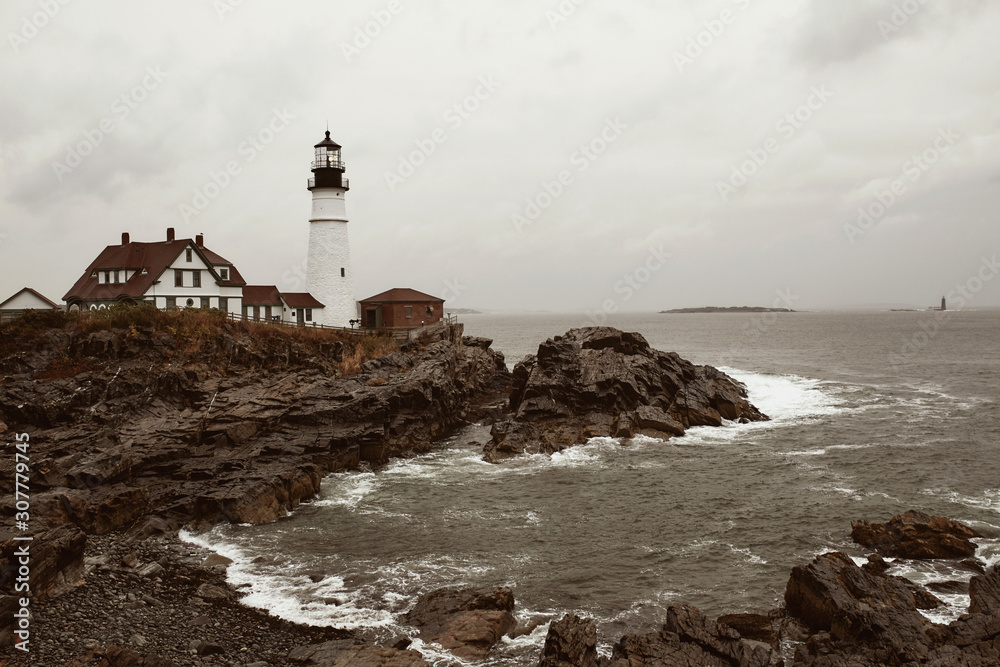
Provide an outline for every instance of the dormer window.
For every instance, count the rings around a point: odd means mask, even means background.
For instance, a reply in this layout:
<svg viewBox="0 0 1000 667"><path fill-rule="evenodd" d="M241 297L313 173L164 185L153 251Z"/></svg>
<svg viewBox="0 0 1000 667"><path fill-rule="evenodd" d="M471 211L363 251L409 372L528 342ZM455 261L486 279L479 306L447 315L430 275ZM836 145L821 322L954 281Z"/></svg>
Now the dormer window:
<svg viewBox="0 0 1000 667"><path fill-rule="evenodd" d="M193 257L193 253L191 248L187 248L185 252L186 256L186 261L188 262L192 262Z"/></svg>
<svg viewBox="0 0 1000 667"><path fill-rule="evenodd" d="M219 270L220 276L223 281L228 281L229 279L229 269L227 268L223 268Z"/></svg>

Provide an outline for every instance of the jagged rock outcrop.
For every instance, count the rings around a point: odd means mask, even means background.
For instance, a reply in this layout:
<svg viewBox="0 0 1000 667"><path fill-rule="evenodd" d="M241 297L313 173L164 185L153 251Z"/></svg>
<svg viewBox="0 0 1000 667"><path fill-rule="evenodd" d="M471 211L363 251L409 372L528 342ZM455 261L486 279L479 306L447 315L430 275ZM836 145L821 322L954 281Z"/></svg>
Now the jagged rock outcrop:
<svg viewBox="0 0 1000 667"><path fill-rule="evenodd" d="M769 646L760 642L743 639L738 632L731 628L709 620L697 609L688 605L674 604L668 608L666 621L660 631L641 635L626 635L615 646L610 660L605 663L609 667L630 667L642 665L684 666L695 665L710 667L768 667L781 664L780 656Z"/></svg>
<svg viewBox="0 0 1000 667"><path fill-rule="evenodd" d="M681 435L691 426L705 425L718 426L725 420L748 422L768 419L747 400L746 387L713 367L692 365L675 354L652 349L641 335L602 326L572 330L541 344L536 355L529 355L513 370L509 404L511 419L494 424L492 441L484 448L484 460L494 462L525 453L551 453L598 436L629 437L640 434L663 439Z"/></svg>
<svg viewBox="0 0 1000 667"><path fill-rule="evenodd" d="M843 553L834 552L818 556L810 565L794 567L786 588L785 603L789 614L799 619L816 634L813 646L829 645L837 648L839 652L862 653L895 665L925 659L934 644L934 638L928 635L933 625L918 612L915 598L908 583L901 578L864 570Z"/></svg>
<svg viewBox="0 0 1000 667"><path fill-rule="evenodd" d="M886 563L874 559L860 568L843 553L829 553L818 557L809 565L794 568L786 589L785 600L788 613L810 628L812 634L796 651L795 666L812 667L847 665L918 665L984 667L1000 664L1000 573L995 566L985 574L973 577L968 587L970 598L969 613L946 626L934 624L919 613L918 609L934 608L941 602L921 587L905 578L886 575ZM877 535L873 543L885 551L904 552L915 558L929 558L929 553L939 553L946 558L955 558L968 552L963 543L977 534L964 524L912 511L895 517L884 526L854 522L854 534L866 539L872 534ZM955 585L945 587L954 593Z"/></svg>
<svg viewBox="0 0 1000 667"><path fill-rule="evenodd" d="M597 640L597 628L593 619L581 618L576 615L568 614L561 619L550 624L538 667L598 667Z"/></svg>
<svg viewBox="0 0 1000 667"><path fill-rule="evenodd" d="M1000 616L1000 567L992 566L985 575L972 577L969 584L970 605L969 610L971 614L985 614Z"/></svg>
<svg viewBox="0 0 1000 667"><path fill-rule="evenodd" d="M910 559L965 558L974 555L977 546L971 539L983 536L969 527L944 517L933 516L917 511L911 510L901 515L897 515L884 524L859 521L852 522L852 540L865 547L875 549L880 555Z"/></svg>
<svg viewBox="0 0 1000 667"><path fill-rule="evenodd" d="M515 605L512 590L503 588L493 589L460 589L447 588L436 590L419 598L414 606L404 617L404 622L419 629L419 636L423 641L437 643L463 660L476 660L484 658L499 640L515 628L516 623L512 613Z"/></svg>
<svg viewBox="0 0 1000 667"><path fill-rule="evenodd" d="M665 624L655 632L625 635L614 645L612 656L591 661L591 649L596 643L596 629L590 621L569 615L551 626L542 655L540 666L571 665L573 661L603 667L686 667L699 666L732 667L995 667L1000 664L1000 566L973 577L969 585L947 586L948 592L970 591L970 612L948 625L933 624L918 610L937 607L941 602L921 586L905 578L886 574L893 566L876 554L860 567L844 553L832 552L816 557L811 563L794 568L786 586L784 607L765 614L725 614L713 622L691 606L676 603L667 609ZM971 528L945 519L909 512L890 521L890 525L932 525L941 527L940 534L967 535ZM794 647L794 657L789 664L781 654ZM913 552L926 553L922 547Z"/></svg>

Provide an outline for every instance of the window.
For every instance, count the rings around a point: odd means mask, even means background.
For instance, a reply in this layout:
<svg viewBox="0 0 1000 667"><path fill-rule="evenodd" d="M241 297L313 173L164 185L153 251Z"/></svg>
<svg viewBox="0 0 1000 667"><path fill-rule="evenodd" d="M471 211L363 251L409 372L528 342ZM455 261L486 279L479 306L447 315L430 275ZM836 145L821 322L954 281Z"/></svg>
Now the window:
<svg viewBox="0 0 1000 667"><path fill-rule="evenodd" d="M166 302L165 307L168 309L172 309L176 308L176 297L166 297Z"/></svg>
<svg viewBox="0 0 1000 667"><path fill-rule="evenodd" d="M192 271L193 287L201 287L201 271L197 270Z"/></svg>
<svg viewBox="0 0 1000 667"><path fill-rule="evenodd" d="M433 316L434 311L433 306L429 305L426 308L426 315L429 316Z"/></svg>
<svg viewBox="0 0 1000 667"><path fill-rule="evenodd" d="M195 302L194 301L192 298L188 298L186 301L186 306L189 307L193 307Z"/></svg>
<svg viewBox="0 0 1000 667"><path fill-rule="evenodd" d="M227 281L229 280L229 269L227 268L224 268L220 269L220 276L222 280Z"/></svg>
<svg viewBox="0 0 1000 667"><path fill-rule="evenodd" d="M188 262L192 262L193 252L192 254L192 249L188 248L187 250L186 248L186 261Z"/></svg>
<svg viewBox="0 0 1000 667"><path fill-rule="evenodd" d="M346 277L346 269L342 267L341 270L341 277Z"/></svg>
<svg viewBox="0 0 1000 667"><path fill-rule="evenodd" d="M175 287L183 287L183 270L174 270L174 283Z"/></svg>
<svg viewBox="0 0 1000 667"><path fill-rule="evenodd" d="M119 272L120 271L116 270L113 273L113 280L114 284L119 284L120 280L119 279Z"/></svg>
<svg viewBox="0 0 1000 667"><path fill-rule="evenodd" d="M412 318L412 306L406 306L404 307L405 317L408 318Z"/></svg>
<svg viewBox="0 0 1000 667"><path fill-rule="evenodd" d="M228 312L228 297L219 297L219 310L226 312Z"/></svg>
<svg viewBox="0 0 1000 667"><path fill-rule="evenodd" d="M312 309L310 308L306 308L305 311L305 320L308 321L312 321Z"/></svg>
<svg viewBox="0 0 1000 667"><path fill-rule="evenodd" d="M104 271L103 274L103 283L106 284L110 283L110 272L108 271Z"/></svg>
<svg viewBox="0 0 1000 667"><path fill-rule="evenodd" d="M252 315L254 320L256 321L260 319L260 307L258 306L253 306L252 309Z"/></svg>

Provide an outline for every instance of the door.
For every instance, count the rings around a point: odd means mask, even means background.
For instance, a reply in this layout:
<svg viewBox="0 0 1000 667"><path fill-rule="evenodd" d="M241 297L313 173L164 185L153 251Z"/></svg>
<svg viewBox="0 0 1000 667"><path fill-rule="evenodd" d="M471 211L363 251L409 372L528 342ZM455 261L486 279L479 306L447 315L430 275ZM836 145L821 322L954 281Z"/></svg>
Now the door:
<svg viewBox="0 0 1000 667"><path fill-rule="evenodd" d="M377 328L377 309L366 309L366 328L373 329Z"/></svg>
<svg viewBox="0 0 1000 667"><path fill-rule="evenodd" d="M296 309L296 316L297 322L299 326L305 326L304 311L303 307Z"/></svg>

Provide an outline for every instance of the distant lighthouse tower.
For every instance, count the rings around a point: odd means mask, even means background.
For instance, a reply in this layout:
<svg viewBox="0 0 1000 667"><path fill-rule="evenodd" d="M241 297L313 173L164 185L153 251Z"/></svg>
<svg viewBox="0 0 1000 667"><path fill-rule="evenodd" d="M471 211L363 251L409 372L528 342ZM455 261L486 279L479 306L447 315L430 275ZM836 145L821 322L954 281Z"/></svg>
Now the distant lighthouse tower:
<svg viewBox="0 0 1000 667"><path fill-rule="evenodd" d="M309 293L326 306L315 316L319 323L330 326L348 327L350 320L357 318L357 305L354 292L345 197L350 184L345 175L345 164L342 159L340 146L330 138L330 132L326 131L326 138L316 145L312 171L314 175L309 181L308 190L312 193L307 278Z"/></svg>

